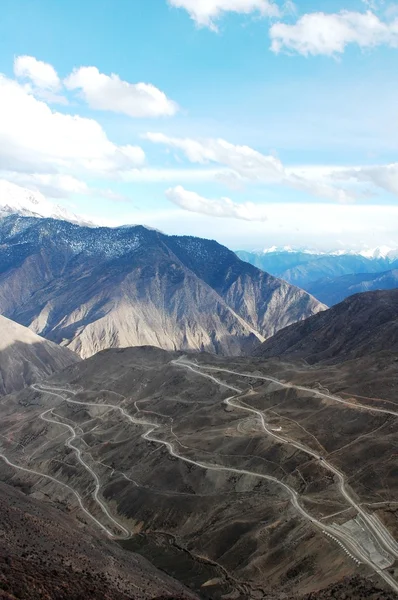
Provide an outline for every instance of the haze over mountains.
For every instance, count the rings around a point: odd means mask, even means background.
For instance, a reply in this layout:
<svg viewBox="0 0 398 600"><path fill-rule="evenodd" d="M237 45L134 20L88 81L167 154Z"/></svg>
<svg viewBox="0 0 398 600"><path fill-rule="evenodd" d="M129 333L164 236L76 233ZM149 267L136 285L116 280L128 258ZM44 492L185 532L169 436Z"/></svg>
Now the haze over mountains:
<svg viewBox="0 0 398 600"><path fill-rule="evenodd" d="M379 273L366 273L352 274L334 278L327 278L321 279L307 286L307 291L329 306L332 306L342 301L349 296L362 292L378 290L390 290L398 288L398 268Z"/></svg>
<svg viewBox="0 0 398 600"><path fill-rule="evenodd" d="M85 358L107 347L123 347L149 344L168 349L204 350L233 355L248 351L283 327L326 308L305 292L238 259L235 254L216 242L189 237L167 236L144 227L100 228L81 227L62 221L11 216L0 221L0 312L50 340L68 347Z"/></svg>
<svg viewBox="0 0 398 600"><path fill-rule="evenodd" d="M311 250L293 250L289 248L281 249L274 248L260 252L237 251L237 255L244 260L311 293L321 301L330 306L357 292L381 289L392 289L396 287L396 281L394 271L398 266L398 249L386 246L379 248L355 252L351 251L342 251L326 253L315 252Z"/></svg>

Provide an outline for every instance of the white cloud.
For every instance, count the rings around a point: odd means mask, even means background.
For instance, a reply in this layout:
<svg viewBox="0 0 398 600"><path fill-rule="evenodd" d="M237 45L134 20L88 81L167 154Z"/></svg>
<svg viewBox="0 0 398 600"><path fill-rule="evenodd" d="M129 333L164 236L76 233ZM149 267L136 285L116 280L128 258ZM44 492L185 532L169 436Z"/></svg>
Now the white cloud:
<svg viewBox="0 0 398 600"><path fill-rule="evenodd" d="M381 21L378 16L369 10L364 13L343 10L337 13L330 13L318 12L305 14L293 25L280 22L272 25L270 29L271 49L276 53L283 51L293 51L306 56L311 55L333 55L343 53L347 45L356 44L361 48L370 48L381 45L387 45L393 47L398 47L398 18L388 22Z"/></svg>
<svg viewBox="0 0 398 600"><path fill-rule="evenodd" d="M240 176L249 180L265 181L269 183L274 183L281 182L284 176L284 170L281 161L272 155L264 155L247 146L234 145L222 139L212 139L198 140L187 138L181 138L169 137L160 133L148 133L143 137L153 143L168 145L166 146L182 150L190 162L199 164L216 163L227 166Z"/></svg>
<svg viewBox="0 0 398 600"><path fill-rule="evenodd" d="M36 59L35 57L25 55L16 57L14 61L14 74L19 78L28 79L38 88L55 91L60 88L60 80L56 71L52 65Z"/></svg>
<svg viewBox="0 0 398 600"><path fill-rule="evenodd" d="M12 171L3 171L2 176L6 180L40 193L47 197L54 198L67 198L72 194L86 194L90 193L89 189L86 183L70 175L66 175L53 173L24 173Z"/></svg>
<svg viewBox="0 0 398 600"><path fill-rule="evenodd" d="M205 198L192 191L186 190L181 186L177 186L166 191L166 197L174 204L187 211L211 216L221 218L230 218L239 219L247 221L263 221L267 219L266 212L266 206L262 205L257 205L251 202L237 203L228 198L222 198L214 200Z"/></svg>
<svg viewBox="0 0 398 600"><path fill-rule="evenodd" d="M386 165L379 165L348 168L334 173L333 178L337 181L345 180L369 184L376 188L380 188L394 195L398 195L398 162Z"/></svg>
<svg viewBox="0 0 398 600"><path fill-rule="evenodd" d="M145 160L144 150L136 146L118 146L111 142L102 128L95 120L53 111L46 103L37 99L23 86L0 75L0 169L32 173L62 173L75 175L83 172L102 175L128 170L143 164Z"/></svg>
<svg viewBox="0 0 398 600"><path fill-rule="evenodd" d="M216 21L225 13L232 12L244 14L257 13L263 16L277 17L280 13L278 7L274 2L267 0L168 0L169 4L174 7L185 9L193 20L200 26L208 27L214 31L217 31Z"/></svg>
<svg viewBox="0 0 398 600"><path fill-rule="evenodd" d="M131 117L148 117L171 116L177 112L178 108L177 104L168 98L166 94L151 84L141 82L134 84L124 81L117 74L106 75L100 72L95 66L77 68L64 81L65 86L71 90L80 90L84 99L92 109L105 110L125 114Z"/></svg>
<svg viewBox="0 0 398 600"><path fill-rule="evenodd" d="M320 179L316 179L300 175L292 174L288 177L287 181L290 187L310 194L314 196L344 204L351 203L364 196L357 191L334 186L328 180L324 181Z"/></svg>
<svg viewBox="0 0 398 600"><path fill-rule="evenodd" d="M14 61L14 73L16 78L30 81L25 85L26 89L39 98L51 104L58 104L67 105L68 101L66 97L59 93L62 87L62 83L56 71L52 65L38 60L34 57L25 55L16 57Z"/></svg>
<svg viewBox="0 0 398 600"><path fill-rule="evenodd" d="M173 168L149 167L130 170L119 175L124 182L150 183L165 182L165 183L188 182L216 182L231 172L226 169L216 168L185 168Z"/></svg>
<svg viewBox="0 0 398 600"><path fill-rule="evenodd" d="M181 235L195 235L217 240L233 249L260 249L274 245L280 246L289 245L296 247L312 247L326 250L342 248L353 248L374 247L386 244L398 248L398 205L366 205L321 203L272 203L266 206L268 221L239 221L239 226L233 226L229 219L217 219L209 215L199 214L180 209L159 211L126 210L122 216L112 218L107 224L112 225L141 222L170 234Z"/></svg>
<svg viewBox="0 0 398 600"><path fill-rule="evenodd" d="M308 177L305 172L297 173L291 170L286 169L279 159L272 155L265 155L247 146L235 145L221 139L214 139L196 140L188 138L179 138L169 137L160 133L146 133L144 138L154 143L161 144L182 150L190 162L199 164L216 163L228 167L229 171L224 171L219 174L218 181L224 181L236 188L238 183L251 182L270 184L280 184L309 193L314 196L345 203L356 200L357 196L355 192L338 187L332 182L321 181L312 176Z"/></svg>

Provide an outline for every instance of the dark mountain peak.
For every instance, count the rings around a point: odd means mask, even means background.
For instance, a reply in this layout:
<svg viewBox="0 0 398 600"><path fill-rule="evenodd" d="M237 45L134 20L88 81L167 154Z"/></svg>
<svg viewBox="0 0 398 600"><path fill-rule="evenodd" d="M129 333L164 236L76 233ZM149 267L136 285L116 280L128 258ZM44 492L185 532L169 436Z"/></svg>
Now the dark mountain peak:
<svg viewBox="0 0 398 600"><path fill-rule="evenodd" d="M285 356L299 359L303 359L312 364L322 362L339 362L371 353L385 350L398 352L398 289L390 290L369 292L353 295L331 309L313 316L299 323L294 324L280 331L254 351L254 355L266 358L278 356Z"/></svg>

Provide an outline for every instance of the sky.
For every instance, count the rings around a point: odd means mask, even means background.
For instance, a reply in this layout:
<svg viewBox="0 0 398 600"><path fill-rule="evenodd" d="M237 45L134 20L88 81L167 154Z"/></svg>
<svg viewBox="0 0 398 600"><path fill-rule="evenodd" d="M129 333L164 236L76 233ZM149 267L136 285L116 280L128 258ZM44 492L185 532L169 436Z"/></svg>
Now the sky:
<svg viewBox="0 0 398 600"><path fill-rule="evenodd" d="M0 26L0 179L24 187L98 223L107 225L144 224L171 234L187 234L216 239L234 249L260 249L276 245L322 249L364 248L385 245L398 248L398 81L396 74L398 51L398 3L383 0L215 0L2 0Z"/></svg>

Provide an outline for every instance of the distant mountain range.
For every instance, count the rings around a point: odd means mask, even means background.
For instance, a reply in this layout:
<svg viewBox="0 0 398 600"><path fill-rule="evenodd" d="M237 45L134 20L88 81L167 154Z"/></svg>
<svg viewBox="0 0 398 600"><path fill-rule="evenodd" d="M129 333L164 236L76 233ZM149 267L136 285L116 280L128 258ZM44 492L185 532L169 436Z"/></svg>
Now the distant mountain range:
<svg viewBox="0 0 398 600"><path fill-rule="evenodd" d="M349 275L333 278L326 278L318 280L307 286L307 290L320 300L329 306L332 306L342 301L346 298L354 294L362 292L378 290L388 290L398 288L398 268L380 273L362 273Z"/></svg>
<svg viewBox="0 0 398 600"><path fill-rule="evenodd" d="M98 228L81 227L64 221L11 216L0 220L0 312L51 340L68 347L86 357L106 348L149 344L167 349L206 350L217 353L236 355L246 352L286 326L326 308L309 294L238 259L234 253L216 242L192 237L167 236L144 227Z"/></svg>
<svg viewBox="0 0 398 600"><path fill-rule="evenodd" d="M329 306L356 292L379 289L390 289L396 287L396 281L393 273L387 272L398 268L398 250L385 246L371 250L364 250L357 253L350 251L343 253L339 251L328 253L318 253L308 250L293 250L288 247L281 249L272 248L261 252L252 252L238 251L237 256L251 264L304 289ZM356 287L360 282L359 274L363 276L364 287ZM365 278L365 274L372 274L376 277ZM380 279L381 273L386 273L386 276Z"/></svg>

